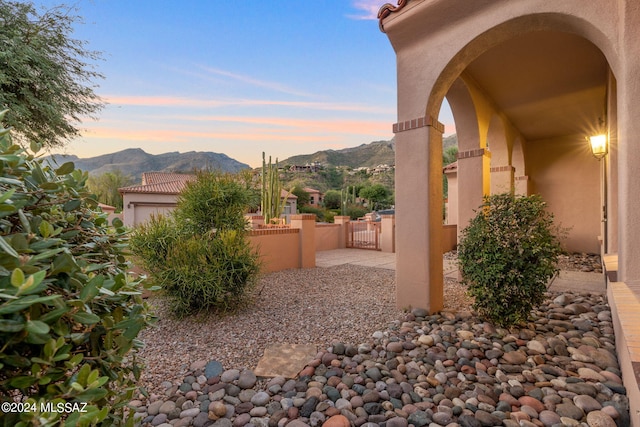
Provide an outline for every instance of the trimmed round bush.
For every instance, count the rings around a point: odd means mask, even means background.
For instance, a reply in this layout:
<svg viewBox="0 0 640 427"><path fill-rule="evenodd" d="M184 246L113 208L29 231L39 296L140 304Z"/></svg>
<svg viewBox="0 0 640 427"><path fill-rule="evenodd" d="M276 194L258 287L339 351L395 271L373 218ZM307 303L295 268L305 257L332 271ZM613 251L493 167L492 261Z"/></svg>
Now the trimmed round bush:
<svg viewBox="0 0 640 427"><path fill-rule="evenodd" d="M511 194L500 194L486 197L477 214L463 231L458 251L458 257L463 281L468 287L468 294L475 298L474 308L481 316L497 325L508 326L520 324L526 321L533 307L543 302L548 281L556 274L558 257L562 252L553 222L553 215L545 210L546 204L539 195L527 196L515 196Z"/></svg>

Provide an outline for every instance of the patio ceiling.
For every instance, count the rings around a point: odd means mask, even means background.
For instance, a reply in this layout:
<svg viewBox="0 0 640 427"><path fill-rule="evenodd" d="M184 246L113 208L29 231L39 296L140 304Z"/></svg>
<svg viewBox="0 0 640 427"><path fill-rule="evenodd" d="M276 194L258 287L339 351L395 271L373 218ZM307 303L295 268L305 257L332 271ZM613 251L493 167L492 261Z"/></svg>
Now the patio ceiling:
<svg viewBox="0 0 640 427"><path fill-rule="evenodd" d="M569 33L546 31L539 31L521 35L490 49L471 63L465 71L465 76L474 80L528 141L580 134L586 135L592 132L599 119L604 118L606 84L608 65L602 53L589 41Z"/></svg>

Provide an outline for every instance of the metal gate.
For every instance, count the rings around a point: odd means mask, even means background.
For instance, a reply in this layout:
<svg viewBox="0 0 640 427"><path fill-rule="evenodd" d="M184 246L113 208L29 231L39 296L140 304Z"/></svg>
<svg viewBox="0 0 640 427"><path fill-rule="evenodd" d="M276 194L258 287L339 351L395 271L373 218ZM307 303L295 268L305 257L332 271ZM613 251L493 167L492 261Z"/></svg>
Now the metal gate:
<svg viewBox="0 0 640 427"><path fill-rule="evenodd" d="M347 236L347 247L350 248L368 249L375 250L381 250L380 245L381 222L359 221L348 222L349 226Z"/></svg>

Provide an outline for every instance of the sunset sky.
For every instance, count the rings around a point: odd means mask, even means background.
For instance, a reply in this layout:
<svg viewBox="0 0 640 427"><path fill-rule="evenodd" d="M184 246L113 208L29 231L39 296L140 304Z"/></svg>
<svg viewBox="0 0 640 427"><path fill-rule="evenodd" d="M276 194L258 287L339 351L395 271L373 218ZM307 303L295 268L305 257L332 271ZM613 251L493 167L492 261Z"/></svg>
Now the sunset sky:
<svg viewBox="0 0 640 427"><path fill-rule="evenodd" d="M385 0L268 1L176 0L78 0L76 4L84 22L75 29L74 38L88 41L90 49L102 51L104 60L97 63L97 69L105 75L96 91L108 104L96 120L83 122L84 136L67 146L63 152L89 157L135 147L154 154L176 151L210 151L222 153L252 166L259 166L262 151L281 159L297 154L306 154L325 149L338 149L392 138L391 126L396 120L396 102L395 55L387 37L379 31L376 13ZM441 114L440 120L452 131L452 120L449 112ZM49 7L60 2L37 0L35 4Z"/></svg>

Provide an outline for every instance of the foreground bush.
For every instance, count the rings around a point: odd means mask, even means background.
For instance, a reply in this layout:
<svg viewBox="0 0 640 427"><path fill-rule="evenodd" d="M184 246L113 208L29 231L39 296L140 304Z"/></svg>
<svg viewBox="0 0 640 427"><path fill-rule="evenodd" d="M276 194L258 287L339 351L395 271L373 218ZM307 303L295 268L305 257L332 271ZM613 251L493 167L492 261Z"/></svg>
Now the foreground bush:
<svg viewBox="0 0 640 427"><path fill-rule="evenodd" d="M74 169L73 163L66 163L55 170L10 141L7 130L1 129L0 137L0 401L24 403L21 411L3 410L4 425L59 425L121 424L125 406L134 396L141 368L136 359L136 350L142 345L136 338L141 329L153 320L140 296L143 284L126 274L128 266L125 262L126 234L121 222L115 220L113 228L108 226L106 214L100 212L84 186L88 175Z"/></svg>
<svg viewBox="0 0 640 427"><path fill-rule="evenodd" d="M458 255L463 281L468 287L468 293L475 298L474 307L482 317L500 326L510 326L525 322L532 308L543 302L547 283L557 271L556 265L558 257L562 253L558 239L554 233L553 215L545 210L546 205L538 195L523 197L509 194L503 194L487 197L468 227L463 230Z"/></svg>
<svg viewBox="0 0 640 427"><path fill-rule="evenodd" d="M143 267L168 297L172 311L178 318L205 310L229 311L238 307L255 281L259 270L258 256L246 237L246 223L244 215L252 198L250 190L235 177L227 174L208 173L199 175L196 181L189 183L181 195L176 208L170 216L159 216L140 226L134 233L131 240L132 251L140 258Z"/></svg>

